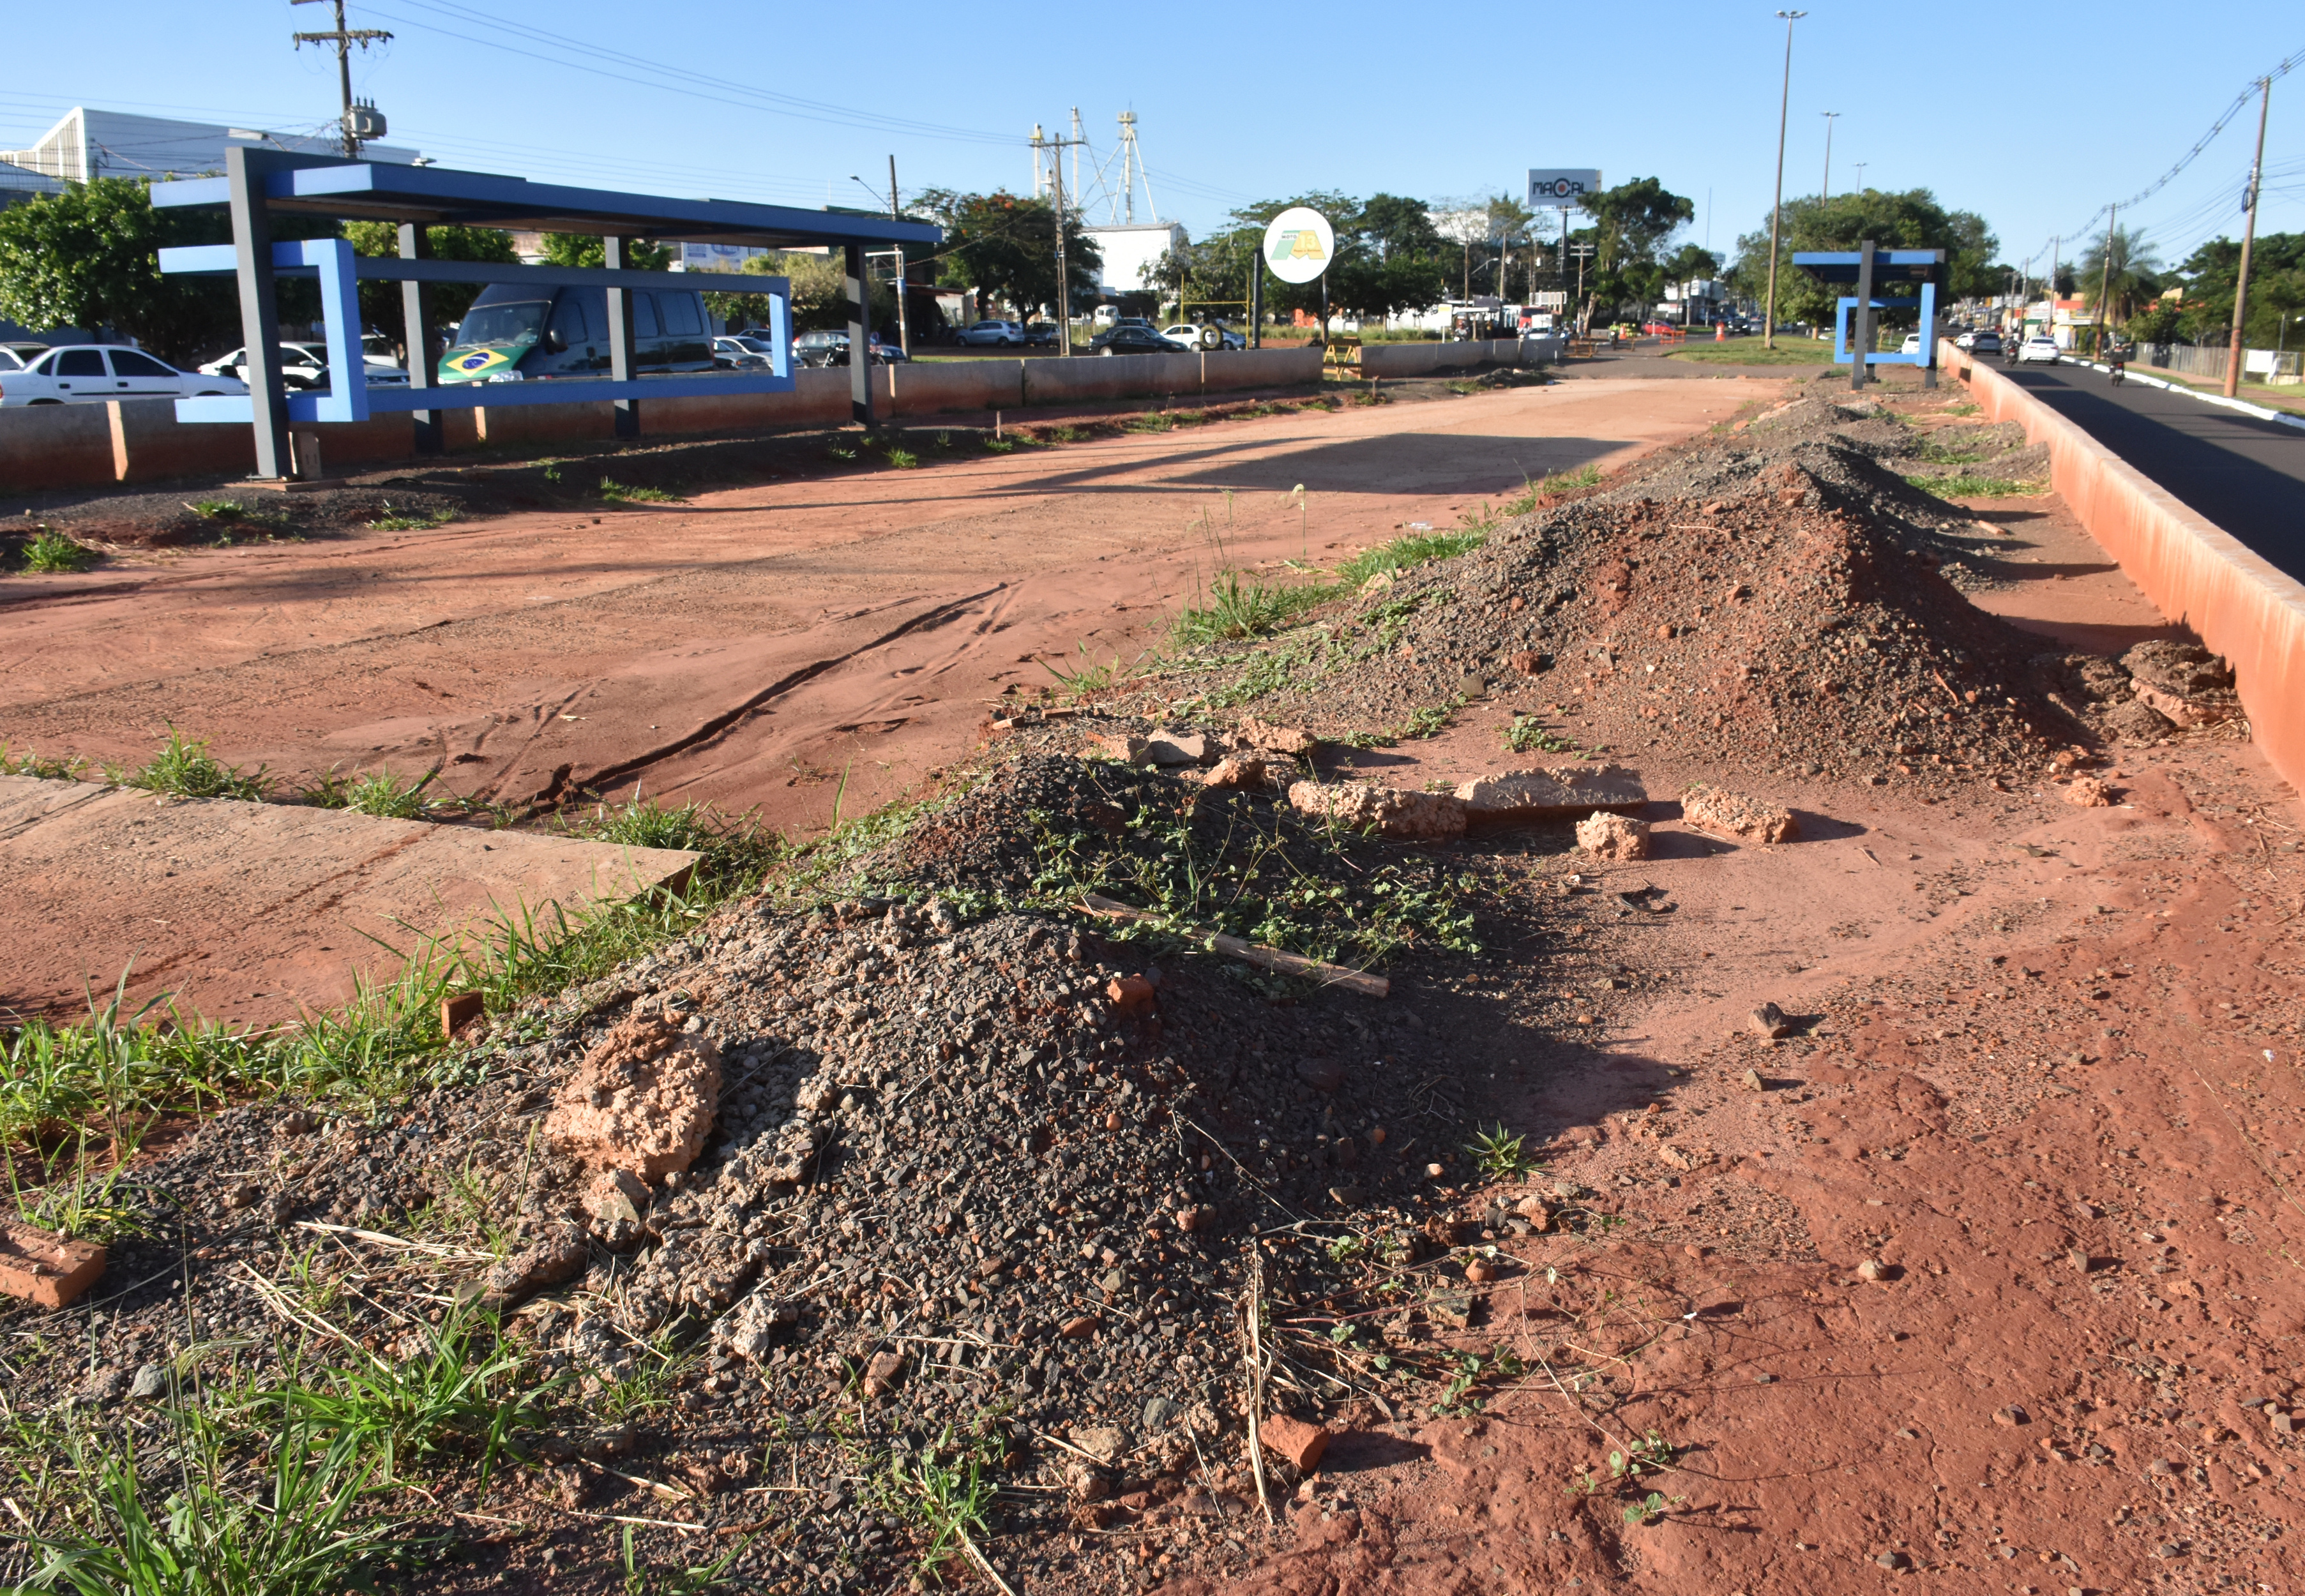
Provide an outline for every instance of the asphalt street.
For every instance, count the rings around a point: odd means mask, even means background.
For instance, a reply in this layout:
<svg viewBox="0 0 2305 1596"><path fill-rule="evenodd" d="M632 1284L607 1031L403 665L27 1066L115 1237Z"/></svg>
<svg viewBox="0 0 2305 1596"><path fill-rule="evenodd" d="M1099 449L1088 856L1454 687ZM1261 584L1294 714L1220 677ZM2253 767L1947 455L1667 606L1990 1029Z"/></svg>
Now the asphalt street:
<svg viewBox="0 0 2305 1596"><path fill-rule="evenodd" d="M2133 382L2114 388L2105 374L2084 367L2027 365L2003 369L2005 375L2096 437L2149 479L2292 576L2305 582L2305 429L2229 411L2189 395Z"/></svg>

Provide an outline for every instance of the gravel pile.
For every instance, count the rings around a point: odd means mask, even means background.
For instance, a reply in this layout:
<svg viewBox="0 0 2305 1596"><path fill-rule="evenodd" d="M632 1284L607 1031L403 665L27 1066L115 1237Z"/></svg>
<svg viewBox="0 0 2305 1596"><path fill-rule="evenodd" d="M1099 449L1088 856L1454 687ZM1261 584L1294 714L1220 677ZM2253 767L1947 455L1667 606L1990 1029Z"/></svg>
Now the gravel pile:
<svg viewBox="0 0 2305 1596"><path fill-rule="evenodd" d="M565 1381L552 1423L499 1485L582 1529L589 1515L667 1515L753 1535L737 1571L768 1589L884 1589L909 1575L923 1539L897 1476L969 1448L1002 1472L1003 1558L1045 1579L1074 1565L1080 1530L1201 1511L1246 1524L1239 1306L1253 1235L1307 1244L1271 1288L1317 1302L1331 1290L1328 1235L1387 1236L1396 1256L1418 1257L1428 1204L1447 1200L1427 1165L1462 1180L1467 1125L1452 1085L1466 1056L1417 1006L1246 972L1167 945L1114 942L1075 920L985 907L995 885L1024 886L1052 808L1094 820L1130 802L1205 796L1173 777L1038 753L1016 760L929 823L847 866L851 877L949 880L952 896L853 896L796 913L764 897L727 909L687 939L513 1016L452 1059L466 1079L372 1116L276 1104L218 1114L137 1174L136 1217L92 1303L50 1318L13 1306L0 1319L17 1331L103 1320L99 1340L68 1333L6 1369L3 1388L13 1410L125 1415L164 1396L198 1344L205 1378L274 1382L293 1355L353 1357L337 1335L394 1359L419 1355L443 1303L481 1298L531 1361L526 1379ZM716 1121L693 1167L617 1201L538 1133L583 1060L642 1020L718 1051ZM1307 1373L1267 1405L1318 1422L1348 1391ZM1382 869L1374 842L1331 875ZM498 1570L537 1553L528 1542L487 1555Z"/></svg>

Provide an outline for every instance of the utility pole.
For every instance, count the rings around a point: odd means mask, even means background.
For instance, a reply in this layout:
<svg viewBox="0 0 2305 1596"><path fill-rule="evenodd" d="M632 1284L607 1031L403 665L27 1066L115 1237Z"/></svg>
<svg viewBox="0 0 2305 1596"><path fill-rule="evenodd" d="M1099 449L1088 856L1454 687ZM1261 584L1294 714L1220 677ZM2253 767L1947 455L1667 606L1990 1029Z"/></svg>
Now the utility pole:
<svg viewBox="0 0 2305 1596"><path fill-rule="evenodd" d="M1787 22L1782 88L1781 94L1780 137L1776 167L1775 195L1773 204L1771 239L1772 252L1767 284L1767 300L1765 310L1764 348L1773 348L1780 245L1782 177L1790 89L1790 67L1794 22L1807 14L1802 11L1779 11L1775 14Z"/></svg>
<svg viewBox="0 0 2305 1596"><path fill-rule="evenodd" d="M1858 162L1852 164L1858 174L1858 189L1859 192L1864 191L1865 186L1863 173L1869 162Z"/></svg>
<svg viewBox="0 0 2305 1596"><path fill-rule="evenodd" d="M2225 396L2236 396L2245 356L2243 345L2248 281L2253 246L2254 231L2261 187L2263 150L2269 105L2270 74L2261 81L2260 120L2250 183L2245 197L2246 220L2239 267L2230 342L2228 368L2222 386Z"/></svg>
<svg viewBox="0 0 2305 1596"><path fill-rule="evenodd" d="M2118 206L2114 205L2110 209L2101 262L2100 291L2095 331L2095 352L2102 356L2110 340L2110 306L2109 291L2110 267L2117 233Z"/></svg>
<svg viewBox="0 0 2305 1596"><path fill-rule="evenodd" d="M895 245L896 261L896 287L900 350L909 360L910 352L907 307L906 256L900 241ZM892 152L889 158L889 204L892 221L901 221L895 157Z"/></svg>
<svg viewBox="0 0 2305 1596"><path fill-rule="evenodd" d="M1841 114L1835 111L1826 111L1819 114L1827 121L1827 136L1825 143L1824 174L1821 193L1821 201L1829 200L1831 152L1834 122Z"/></svg>
<svg viewBox="0 0 2305 1596"><path fill-rule="evenodd" d="M356 129L355 110L349 74L349 50L355 42L365 50L370 44L389 41L394 36L388 31L372 29L347 29L344 0L333 0L335 30L327 31L296 32L292 36L298 48L303 43L335 44L339 67L341 109L341 137L344 155L349 158L358 157L362 135ZM380 118L370 137L381 136L383 130ZM291 0L293 4L322 3L322 0Z"/></svg>
<svg viewBox="0 0 2305 1596"><path fill-rule="evenodd" d="M1085 140L1042 138L1037 124L1033 141L1036 151L1045 148L1050 153L1053 205L1060 354L1067 358L1072 355L1068 271L1067 253L1066 215L1062 166L1063 149Z"/></svg>
<svg viewBox="0 0 2305 1596"><path fill-rule="evenodd" d="M2057 302L2056 270L2063 236L2054 234L2045 292L2046 310L2046 323L2042 331L2054 341Z"/></svg>

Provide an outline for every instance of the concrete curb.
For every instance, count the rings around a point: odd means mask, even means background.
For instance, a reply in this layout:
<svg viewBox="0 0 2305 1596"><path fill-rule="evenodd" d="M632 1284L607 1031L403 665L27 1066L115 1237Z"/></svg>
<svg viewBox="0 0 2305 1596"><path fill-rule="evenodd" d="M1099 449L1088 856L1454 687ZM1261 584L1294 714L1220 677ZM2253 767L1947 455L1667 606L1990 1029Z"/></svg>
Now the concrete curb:
<svg viewBox="0 0 2305 1596"><path fill-rule="evenodd" d="M2218 395L2205 394L2189 386L2136 372L2129 372L2124 380L2190 396L2201 402L2305 430L2305 416ZM2071 356L2061 356L2059 363L2071 364L2109 375L2111 368L2105 364Z"/></svg>
<svg viewBox="0 0 2305 1596"><path fill-rule="evenodd" d="M2305 587L2157 486L2082 429L1998 373L1945 342L1940 344L1941 368L1966 384L1990 420L2018 421L2029 442L2046 445L2051 458L2051 480L2086 529L2165 615L2186 624L2233 666L2252 737L2277 771L2293 785L2305 786Z"/></svg>

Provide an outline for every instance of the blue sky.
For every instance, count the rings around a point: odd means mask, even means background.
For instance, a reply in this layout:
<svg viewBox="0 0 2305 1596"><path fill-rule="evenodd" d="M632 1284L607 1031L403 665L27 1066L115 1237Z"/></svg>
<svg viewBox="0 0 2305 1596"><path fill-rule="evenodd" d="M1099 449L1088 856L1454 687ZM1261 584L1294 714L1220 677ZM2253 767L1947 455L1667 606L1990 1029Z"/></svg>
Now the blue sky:
<svg viewBox="0 0 2305 1596"><path fill-rule="evenodd" d="M1093 10L985 12L947 4L769 8L684 0L353 0L353 25L390 28L396 40L353 60L355 89L386 110L393 134L448 165L639 190L803 204L868 203L851 174L884 191L892 153L904 187L1028 188L1032 124L1059 128L1077 105L1099 159L1112 149L1118 112L1136 112L1160 214L1204 231L1240 201L1321 187L1444 199L1518 189L1528 166L1600 166L1607 182L1654 174L1700 208L1688 237L1721 250L1766 218L1785 27L1767 6L1659 0L1628 13L1605 43L1562 46L1595 13L1544 6L1440 13L1390 6L1174 4L1101 22ZM1835 110L1833 185L1929 186L1946 204L1981 211L2016 261L2152 183L2179 161L2253 78L2305 47L2305 15L2292 4L2208 0L2184 9L2116 0L2057 19L1971 0L1941 0L1917 32L1876 1L1819 0L1796 26L1785 191L1814 194L1824 174L1825 110ZM288 46L292 30L326 27L326 6L276 0L108 0L12 8L9 84L0 90L0 148L27 143L73 103L290 131L311 131L335 115L334 60ZM2220 231L2236 234L2255 106L2131 216L2174 259ZM2264 230L2305 231L2305 71L2274 85Z"/></svg>

